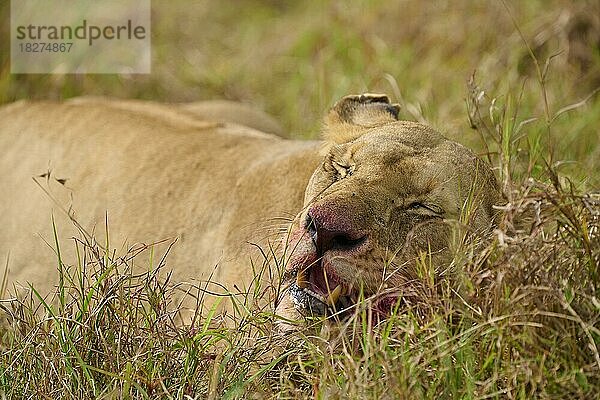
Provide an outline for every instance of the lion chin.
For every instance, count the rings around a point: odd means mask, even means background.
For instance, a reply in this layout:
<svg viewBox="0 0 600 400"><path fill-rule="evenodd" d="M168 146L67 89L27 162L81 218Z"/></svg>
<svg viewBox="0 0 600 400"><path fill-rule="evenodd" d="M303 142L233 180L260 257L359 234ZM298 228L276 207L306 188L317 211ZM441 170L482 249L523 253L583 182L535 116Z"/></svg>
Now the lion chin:
<svg viewBox="0 0 600 400"><path fill-rule="evenodd" d="M252 267L265 255L256 248L274 249L283 271L275 312L282 318L284 330L314 316L344 316L350 314L362 299L369 299L378 315L384 316L400 302L408 306L426 295L427 289L414 264L424 252L436 271L443 270L451 256L456 225L466 227L472 239L485 238L495 223L493 205L502 200L491 168L466 148L422 124L398 120L399 106L391 103L386 95L363 94L343 97L325 116L324 141L287 140L260 130L279 131L275 122L257 112L239 112L240 105L170 105L130 100L80 99L60 103L22 101L0 108L0 167L4 194L0 206L4 210L0 233L0 260L9 259L9 287L34 285L40 294L52 292L57 284L56 256L44 243L54 243L51 218L53 214L63 262L77 259L76 248L64 244L85 229L105 238L104 221L109 217L111 246L129 249L134 243L152 243L165 238L178 239L167 259L171 282L205 287L209 279L217 284L207 288L213 293L236 287L243 291L257 278ZM282 227L272 222L284 215L296 215L281 237ZM160 243L153 250L160 255Z"/></svg>

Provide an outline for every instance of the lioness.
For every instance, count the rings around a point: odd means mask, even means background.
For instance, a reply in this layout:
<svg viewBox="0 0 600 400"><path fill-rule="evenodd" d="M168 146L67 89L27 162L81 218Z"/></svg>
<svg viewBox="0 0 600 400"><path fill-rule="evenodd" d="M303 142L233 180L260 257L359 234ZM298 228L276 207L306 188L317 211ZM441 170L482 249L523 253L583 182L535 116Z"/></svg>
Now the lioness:
<svg viewBox="0 0 600 400"><path fill-rule="evenodd" d="M54 217L60 243L78 233L66 214L70 213L81 225L103 237L105 215L110 219L110 243L116 247L170 237L179 239L168 258L174 282L209 279L229 287L242 288L253 280L251 264L262 257L254 244L273 249L274 234L280 235L277 250L285 270L282 294L277 303L277 313L288 320L348 307L356 300L359 289L369 296L385 286L395 288L399 296L409 281L415 279L414 259L426 251L434 262L444 262L452 233L450 220L467 222L472 231L484 235L494 223L493 206L500 198L492 170L468 149L421 124L398 120L398 108L384 95L346 96L334 106L325 120L325 143L284 139L238 124L211 121L194 113L194 107L176 107L147 102L87 99L59 103L22 101L0 108L0 180L3 193L1 198L0 257L8 259L10 283L31 283L42 293L50 291L57 281L56 254L42 239L53 244L51 213ZM72 246L61 246L62 258L67 263L75 257L67 253ZM287 229L280 229L276 222L282 216L292 221ZM460 219L468 207L469 217Z"/></svg>

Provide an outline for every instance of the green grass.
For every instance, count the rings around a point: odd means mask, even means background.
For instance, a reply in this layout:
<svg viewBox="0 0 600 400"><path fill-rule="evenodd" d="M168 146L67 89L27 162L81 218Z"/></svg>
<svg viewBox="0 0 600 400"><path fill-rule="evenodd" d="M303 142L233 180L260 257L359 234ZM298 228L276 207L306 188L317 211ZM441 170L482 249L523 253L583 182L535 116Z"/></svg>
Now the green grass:
<svg viewBox="0 0 600 400"><path fill-rule="evenodd" d="M78 242L56 242L56 248L77 245L77 260L57 260L63 283L51 299L42 299L33 292L29 298L1 305L6 312L0 332L0 391L8 398L356 398L556 399L600 397L600 301L598 293L600 250L599 148L600 104L600 27L592 16L599 14L597 2L528 1L524 2L416 2L362 1L350 7L341 1L276 2L255 0L226 5L210 2L153 3L153 74L146 76L9 75L8 52L0 52L0 102L24 98L69 98L83 93L171 101L225 98L250 102L277 116L295 137L317 137L322 113L341 95L365 91L386 92L402 105L402 118L427 122L450 137L472 147L493 165L508 202L490 243L475 252L468 244L457 248L451 275L440 275L424 256L419 265L429 295L427 304L397 309L388 320L376 324L367 298L343 324L315 323L311 329L282 337L273 333L272 306L260 302L247 306L239 298L223 298L236 303L236 314L224 316L204 307L190 327L177 323L180 293L149 246L129 255L112 252L109 238L98 239L102 246L83 232ZM149 265L147 274L133 275L131 265ZM259 297L265 288L253 287L251 297ZM0 15L7 19L9 6L1 4ZM7 25L1 26L0 35L7 38Z"/></svg>
<svg viewBox="0 0 600 400"><path fill-rule="evenodd" d="M520 230L512 224L527 213L527 207L517 206L507 208L497 238L482 253L461 252L455 261L460 264L460 274L426 280L431 287L429 310L396 308L389 318L377 324L370 298L359 305L351 318L338 325L316 321L310 329L280 337L273 328L276 321L271 306L246 308L237 302L238 313L226 317L206 308L191 327L177 324L178 291L163 278L162 265L149 265L148 273L132 275L131 263L153 259L151 247L136 250L135 258L105 250L83 233L77 242L79 258L88 262L70 267L59 260L65 278L54 299L43 299L34 291L30 298L4 305L9 325L2 328L3 351L0 360L0 389L7 397L60 398L191 398L442 398L595 398L600 392L600 358L598 354L600 305L595 295L598 279L598 216L592 217L585 199L542 184L514 197L540 206L541 222L525 219Z"/></svg>

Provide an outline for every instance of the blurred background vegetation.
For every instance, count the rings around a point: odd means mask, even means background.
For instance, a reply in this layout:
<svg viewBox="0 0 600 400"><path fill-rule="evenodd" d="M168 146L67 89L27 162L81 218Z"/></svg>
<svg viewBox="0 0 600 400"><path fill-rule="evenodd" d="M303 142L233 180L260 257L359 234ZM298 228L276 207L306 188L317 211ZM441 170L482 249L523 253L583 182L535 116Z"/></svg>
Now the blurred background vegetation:
<svg viewBox="0 0 600 400"><path fill-rule="evenodd" d="M187 1L153 1L152 18L152 74L145 75L11 75L8 48L9 23L2 24L0 35L3 49L0 55L0 104L24 98L63 99L86 94L176 102L221 98L242 101L264 109L280 120L292 137L314 138L318 136L322 114L337 99L345 94L369 91L387 93L403 107L401 118L427 122L447 135L484 153L487 147L471 129L466 105L470 90L482 91L494 104L511 105L516 123L534 118L516 151L531 152L534 146L554 151L551 162L561 162L566 174L587 188L596 188L599 182L600 152L600 96L591 94L600 86L600 3L596 0L566 1L555 0L501 1L444 1L426 2L414 0L308 1L267 0ZM2 1L0 7L1 20L9 22L9 1ZM585 104L559 115L549 123L559 110L587 98ZM477 87L468 87L467 82L474 73ZM538 71L532 55L540 62Z"/></svg>

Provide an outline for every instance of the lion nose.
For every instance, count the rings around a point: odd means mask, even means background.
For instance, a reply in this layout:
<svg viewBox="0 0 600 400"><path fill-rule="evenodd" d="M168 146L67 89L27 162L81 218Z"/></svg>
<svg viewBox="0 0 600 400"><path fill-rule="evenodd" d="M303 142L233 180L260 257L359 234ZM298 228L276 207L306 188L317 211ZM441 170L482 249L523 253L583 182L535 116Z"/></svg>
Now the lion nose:
<svg viewBox="0 0 600 400"><path fill-rule="evenodd" d="M317 249L317 252L321 255L328 251L333 250L350 252L359 248L362 244L366 242L367 236L359 230L353 229L346 218L341 215L333 215L323 212L317 209L311 209L308 214L306 220L306 229Z"/></svg>

